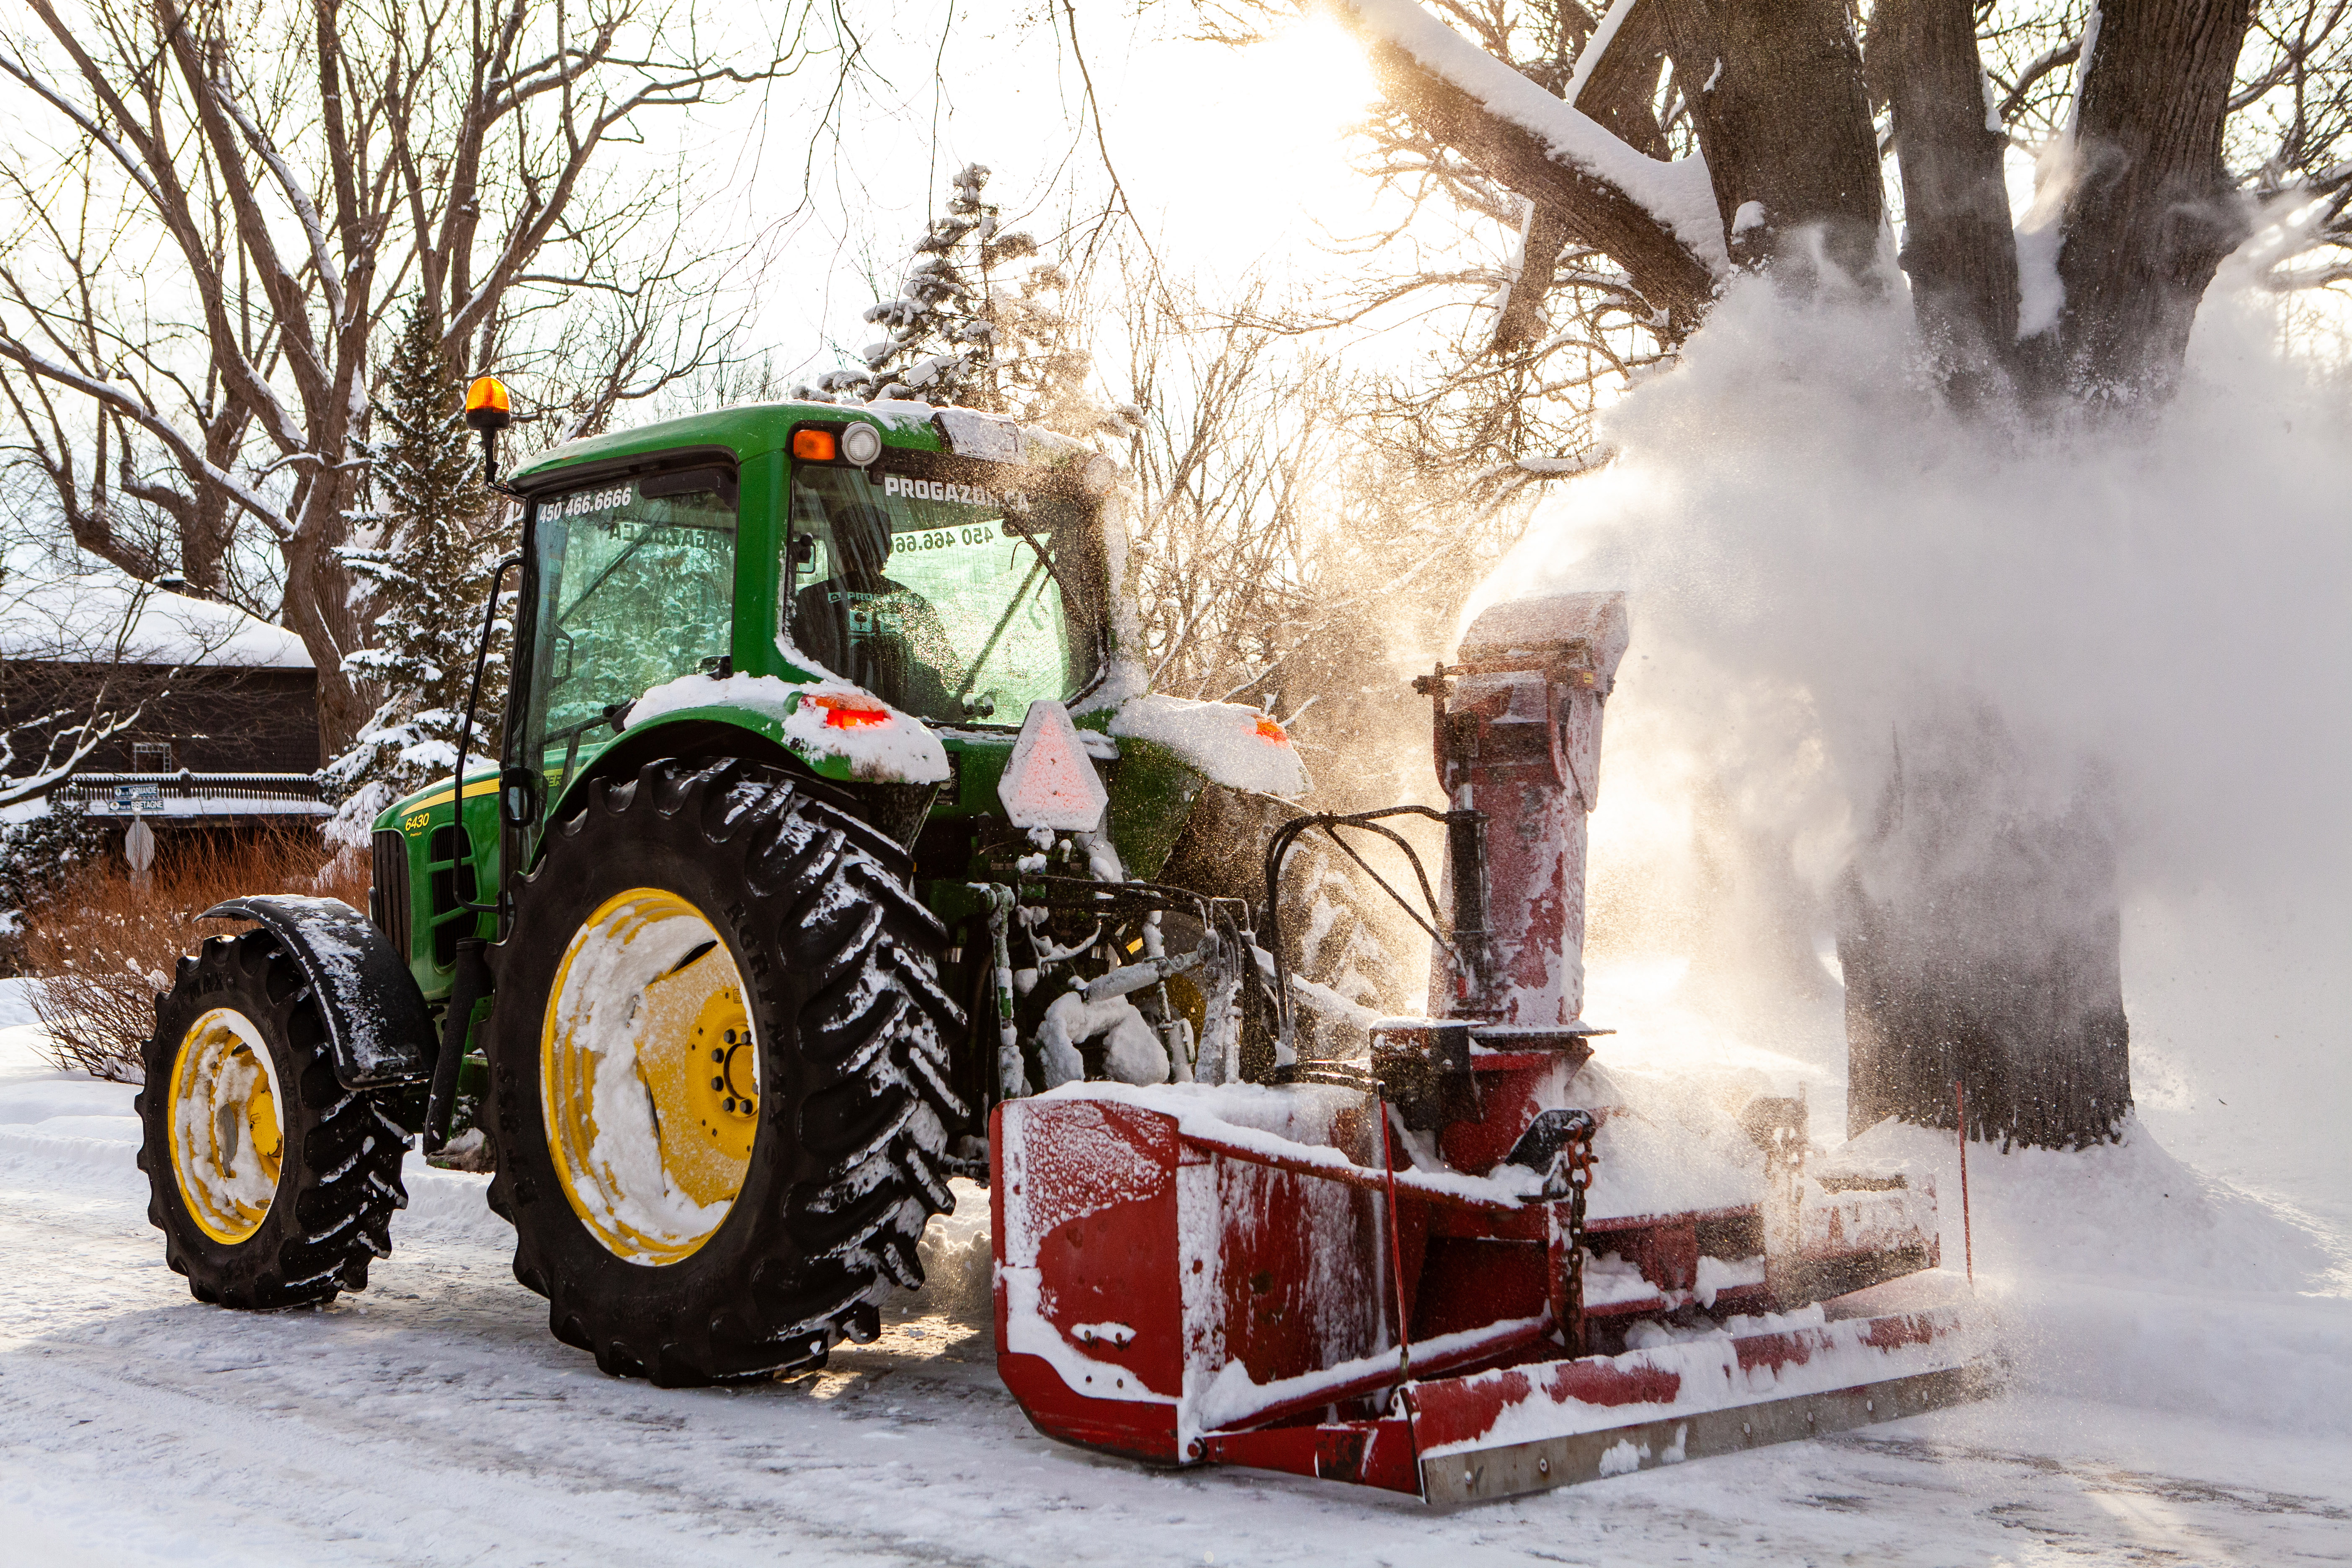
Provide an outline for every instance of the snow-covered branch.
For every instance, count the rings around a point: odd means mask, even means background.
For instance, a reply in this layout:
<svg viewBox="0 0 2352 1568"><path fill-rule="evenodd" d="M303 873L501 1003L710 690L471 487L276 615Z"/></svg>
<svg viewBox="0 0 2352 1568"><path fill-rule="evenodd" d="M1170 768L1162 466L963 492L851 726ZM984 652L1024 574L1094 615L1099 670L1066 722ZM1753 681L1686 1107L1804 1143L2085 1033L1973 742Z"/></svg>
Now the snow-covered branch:
<svg viewBox="0 0 2352 1568"><path fill-rule="evenodd" d="M1669 163L1640 153L1570 104L1431 16L1414 0L1315 0L1364 42L1389 95L1439 137L1514 189L1556 207L1576 233L1635 269L1671 279L1660 292L1706 298L1730 264L1706 162L1695 153Z"/></svg>

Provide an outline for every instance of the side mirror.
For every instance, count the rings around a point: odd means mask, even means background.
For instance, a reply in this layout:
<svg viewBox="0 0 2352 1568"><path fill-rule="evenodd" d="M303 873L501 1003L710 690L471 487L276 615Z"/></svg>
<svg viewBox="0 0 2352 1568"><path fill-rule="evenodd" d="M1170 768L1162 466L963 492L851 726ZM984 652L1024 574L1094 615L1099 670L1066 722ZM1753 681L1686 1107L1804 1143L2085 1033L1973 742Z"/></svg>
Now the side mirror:
<svg viewBox="0 0 2352 1568"><path fill-rule="evenodd" d="M534 825L539 817L541 791L540 774L529 767L510 767L501 771L499 794L501 816L507 826L516 828L527 828Z"/></svg>

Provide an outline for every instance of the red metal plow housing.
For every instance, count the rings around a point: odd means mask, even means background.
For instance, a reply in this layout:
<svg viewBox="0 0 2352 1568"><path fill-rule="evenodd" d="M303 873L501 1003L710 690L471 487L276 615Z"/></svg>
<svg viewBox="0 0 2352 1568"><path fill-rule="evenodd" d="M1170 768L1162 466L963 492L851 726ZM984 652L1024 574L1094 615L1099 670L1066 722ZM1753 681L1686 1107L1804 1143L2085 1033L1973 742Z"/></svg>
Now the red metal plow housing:
<svg viewBox="0 0 2352 1568"><path fill-rule="evenodd" d="M1909 1415L1969 1396L1975 1376L1957 1311L1948 1305L1873 1311L1894 1287L1807 1304L1805 1281L1850 1281L1936 1259L1919 1194L1905 1188L1809 1194L1811 1246L1782 1259L1761 1252L1762 1205L1664 1215L1592 1215L1585 1233L1583 1355L1570 1351L1561 1305L1568 1200L1542 1200L1532 1183L1400 1167L1392 1212L1366 1097L1316 1086L1133 1089L1089 1084L1001 1107L994 1130L995 1322L1001 1375L1033 1421L1049 1436L1163 1464L1237 1463L1368 1484L1447 1502L1501 1496ZM1606 1205L1609 1132L1633 1113L1603 1123L1594 1190Z"/></svg>
<svg viewBox="0 0 2352 1568"><path fill-rule="evenodd" d="M1444 1503L1509 1495L1904 1415L1973 1395L1980 1377L1958 1309L1918 1289L1938 1262L1933 1191L1888 1173L1808 1173L1801 1104L1758 1100L1734 1118L1697 1094L1628 1093L1592 1058L1581 1011L1584 819L1595 802L1601 709L1626 641L1622 598L1610 594L1498 605L1474 623L1458 665L1433 678L1438 765L1453 808L1478 812L1476 838L1449 831L1454 927L1435 963L1439 1017L1381 1023L1355 1063L1286 1065L1286 1083L1134 1087L1090 1082L998 1106L991 1127L996 1331L1001 1376L1038 1428L1056 1437L1163 1464L1235 1463L1368 1484Z"/></svg>

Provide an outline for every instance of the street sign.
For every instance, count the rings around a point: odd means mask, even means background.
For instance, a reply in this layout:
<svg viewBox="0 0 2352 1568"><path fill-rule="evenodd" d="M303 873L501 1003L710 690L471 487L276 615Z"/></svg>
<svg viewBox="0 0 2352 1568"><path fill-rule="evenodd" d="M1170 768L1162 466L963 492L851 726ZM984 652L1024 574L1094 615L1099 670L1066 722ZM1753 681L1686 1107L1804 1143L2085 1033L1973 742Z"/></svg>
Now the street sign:
<svg viewBox="0 0 2352 1568"><path fill-rule="evenodd" d="M154 833L141 816L135 817L126 833L124 847L127 859L134 872L145 874L154 860L156 841Z"/></svg>

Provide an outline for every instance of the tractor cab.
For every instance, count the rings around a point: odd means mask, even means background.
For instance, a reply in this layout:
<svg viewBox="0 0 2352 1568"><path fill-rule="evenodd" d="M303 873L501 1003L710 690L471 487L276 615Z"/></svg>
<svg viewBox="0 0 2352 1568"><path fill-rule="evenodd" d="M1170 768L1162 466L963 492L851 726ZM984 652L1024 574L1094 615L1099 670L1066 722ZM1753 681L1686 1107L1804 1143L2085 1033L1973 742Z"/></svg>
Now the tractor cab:
<svg viewBox="0 0 2352 1568"><path fill-rule="evenodd" d="M904 732L919 724L966 746L1000 731L1006 747L1034 701L1079 702L1101 682L1111 647L1099 506L1109 471L1075 444L970 414L950 422L881 421L814 405L785 405L703 416L560 448L522 469L525 594L509 764L531 776L533 804L550 809L627 729L691 708L706 718L748 698L754 725L818 773L854 784L932 784L921 759L940 752ZM830 702L814 741L785 721L812 696Z"/></svg>

